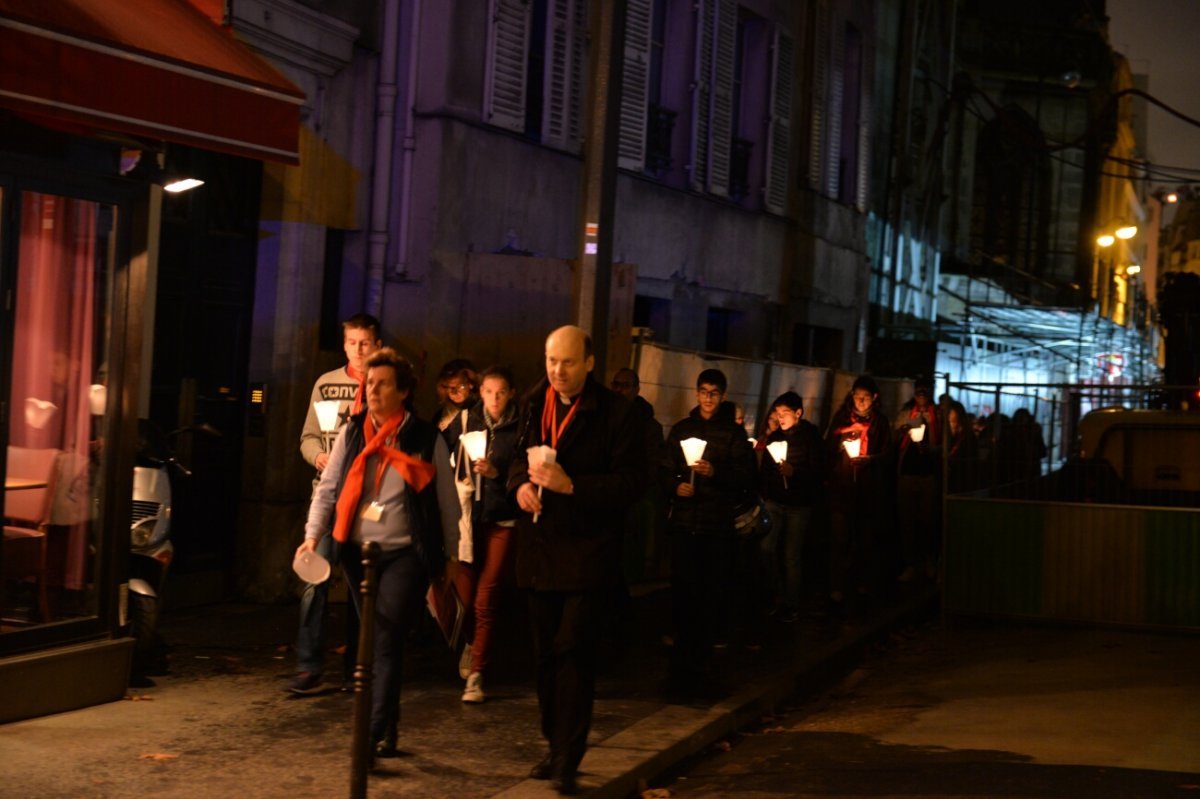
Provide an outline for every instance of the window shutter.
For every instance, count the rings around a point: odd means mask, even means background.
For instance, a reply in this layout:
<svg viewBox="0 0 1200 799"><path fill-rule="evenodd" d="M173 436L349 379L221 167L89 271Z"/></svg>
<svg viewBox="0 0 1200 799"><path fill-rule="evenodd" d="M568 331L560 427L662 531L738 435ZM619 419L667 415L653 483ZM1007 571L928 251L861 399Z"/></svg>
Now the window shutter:
<svg viewBox="0 0 1200 799"><path fill-rule="evenodd" d="M729 196L730 161L734 121L733 92L738 14L735 0L716 0L715 39L713 47L713 67L709 145L708 190L715 195Z"/></svg>
<svg viewBox="0 0 1200 799"><path fill-rule="evenodd" d="M871 114L873 106L874 56L872 47L863 47L862 54L861 97L859 115L860 120L859 125L858 168L856 194L856 208L865 212L868 207L872 164L871 141Z"/></svg>
<svg viewBox="0 0 1200 799"><path fill-rule="evenodd" d="M580 150L580 133L582 126L582 98L584 90L587 30L586 11L587 0L549 0L547 4L544 105L542 130L544 143L566 150L575 151Z"/></svg>
<svg viewBox="0 0 1200 799"><path fill-rule="evenodd" d="M844 44L843 28L835 22L829 29L830 50L829 57L829 92L827 98L827 120L826 129L827 141L825 149L825 195L833 199L840 200L840 170L843 102L845 79Z"/></svg>
<svg viewBox="0 0 1200 799"><path fill-rule="evenodd" d="M643 171L645 163L645 147L649 89L649 66L652 18L652 0L628 0L626 15L626 24L620 126L618 149L618 165L623 168Z"/></svg>
<svg viewBox="0 0 1200 799"><path fill-rule="evenodd" d="M696 0L696 41L692 91L691 172L691 189L704 192L708 182L707 178L711 104L711 83L715 26L715 12L716 0Z"/></svg>
<svg viewBox="0 0 1200 799"><path fill-rule="evenodd" d="M518 132L525 130L527 55L530 21L530 7L526 0L491 0L489 20L485 83L484 118L487 123Z"/></svg>
<svg viewBox="0 0 1200 799"><path fill-rule="evenodd" d="M777 27L773 33L771 86L766 153L766 180L764 204L768 211L779 214L786 213L789 181L790 119L792 108L795 48L793 39Z"/></svg>
<svg viewBox="0 0 1200 799"><path fill-rule="evenodd" d="M827 108L826 96L829 54L828 39L829 24L827 0L817 0L815 7L812 43L813 41L812 84L811 92L812 108L810 120L810 131L808 177L809 187L815 190L820 190L823 184L823 171L824 131Z"/></svg>

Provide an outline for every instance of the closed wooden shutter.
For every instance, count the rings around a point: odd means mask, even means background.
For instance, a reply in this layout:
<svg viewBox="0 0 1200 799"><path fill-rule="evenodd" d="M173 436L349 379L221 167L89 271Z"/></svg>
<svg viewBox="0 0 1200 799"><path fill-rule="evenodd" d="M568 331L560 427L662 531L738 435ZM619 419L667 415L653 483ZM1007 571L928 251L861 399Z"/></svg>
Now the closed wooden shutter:
<svg viewBox="0 0 1200 799"><path fill-rule="evenodd" d="M650 70L650 56L652 17L652 0L628 0L627 4L620 125L618 147L618 165L622 168L640 171L644 170Z"/></svg>
<svg viewBox="0 0 1200 799"><path fill-rule="evenodd" d="M490 0L484 107L484 121L514 131L524 131L525 121L527 58L531 8L527 0Z"/></svg>
<svg viewBox="0 0 1200 799"><path fill-rule="evenodd" d="M773 33L772 54L771 89L769 104L769 122L767 135L764 206L771 212L781 214L786 213L789 184L789 164L791 133L790 117L792 112L795 48L793 39L777 27Z"/></svg>
<svg viewBox="0 0 1200 799"><path fill-rule="evenodd" d="M576 151L580 149L582 122L582 100L586 76L587 0L548 0L547 7L544 96L542 135L545 143L565 150Z"/></svg>
<svg viewBox="0 0 1200 799"><path fill-rule="evenodd" d="M813 8L811 108L808 167L808 182L811 189L819 191L823 188L824 171L825 121L828 106L826 100L829 54L829 17L827 0L816 0Z"/></svg>
<svg viewBox="0 0 1200 799"><path fill-rule="evenodd" d="M824 194L833 199L848 201L850 199L840 197L841 166L842 122L845 82L844 30L839 20L835 19L829 29L829 91L827 99Z"/></svg>
<svg viewBox="0 0 1200 799"><path fill-rule="evenodd" d="M860 97L858 163L856 199L855 206L861 211L866 211L869 200L872 153L871 145L872 137L872 123L874 72L874 52L872 47L862 47L862 74L860 79L861 91Z"/></svg>
<svg viewBox="0 0 1200 799"><path fill-rule="evenodd" d="M724 197L729 195L730 159L735 111L733 107L736 48L736 38L738 30L738 14L736 0L717 0L715 12L711 108L709 135L708 191Z"/></svg>
<svg viewBox="0 0 1200 799"><path fill-rule="evenodd" d="M690 181L691 188L697 191L704 191L708 184L708 164L711 103L711 89L714 37L716 22L715 14L716 0L696 0L696 17L695 34L696 40L692 90L692 127L690 161L691 174Z"/></svg>

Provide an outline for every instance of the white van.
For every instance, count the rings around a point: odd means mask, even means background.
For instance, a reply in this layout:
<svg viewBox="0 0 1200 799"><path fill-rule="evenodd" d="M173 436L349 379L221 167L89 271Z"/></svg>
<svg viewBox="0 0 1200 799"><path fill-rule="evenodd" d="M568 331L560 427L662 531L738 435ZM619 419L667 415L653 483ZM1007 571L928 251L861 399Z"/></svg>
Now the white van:
<svg viewBox="0 0 1200 799"><path fill-rule="evenodd" d="M1080 455L1084 458L1105 460L1112 466L1127 491L1143 494L1160 495L1168 499L1177 494L1176 500L1185 500L1190 492L1192 502L1200 493L1200 413L1169 410L1132 410L1121 408L1106 408L1089 412L1079 423Z"/></svg>

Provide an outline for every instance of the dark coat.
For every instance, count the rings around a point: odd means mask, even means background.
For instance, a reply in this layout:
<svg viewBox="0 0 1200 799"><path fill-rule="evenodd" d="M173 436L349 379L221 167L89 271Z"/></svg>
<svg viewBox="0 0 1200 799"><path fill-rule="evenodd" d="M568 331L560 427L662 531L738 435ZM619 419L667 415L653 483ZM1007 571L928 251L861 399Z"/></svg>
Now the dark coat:
<svg viewBox="0 0 1200 799"><path fill-rule="evenodd" d="M442 573L445 561L444 546L435 479L422 490L416 494L416 501L403 503L409 517L414 549L429 575L434 578ZM410 412L409 417L400 430L399 449L407 454L432 463L434 447L438 433L434 425L418 418ZM346 454L343 471L338 477L336 495L340 498L345 479L353 462L365 446L363 426L367 410L350 418L345 432ZM353 557L347 551L342 557Z"/></svg>
<svg viewBox="0 0 1200 799"><path fill-rule="evenodd" d="M670 523L673 527L699 534L732 534L736 510L753 486L754 453L743 428L734 423L732 413L721 407L711 420L701 418L698 408L673 426L665 446L661 476L662 489L671 500ZM687 465L680 442L695 437L707 442L702 459L712 464L714 471L712 478L696 474L694 478L695 495L689 497L678 496L676 491L678 484L692 481L692 471Z"/></svg>
<svg viewBox="0 0 1200 799"><path fill-rule="evenodd" d="M510 405L503 419L490 431L484 418L483 403L479 402L472 406L468 412L466 432L479 431L488 431L487 457L500 474L495 478L483 478L481 486L481 498L472 504L472 526L476 534L501 521L509 521L516 518L517 508L507 489L507 479L509 470L517 451L517 409ZM460 436L463 432L461 412L443 433L452 453L456 450Z"/></svg>
<svg viewBox="0 0 1200 799"><path fill-rule="evenodd" d="M540 591L580 591L607 587L618 578L621 543L621 527L625 509L640 498L645 473L643 430L628 401L594 381L590 375L577 401L581 405L558 443L557 460L574 484L574 494L568 495L543 490L542 511L535 525L531 515L517 508L517 577L519 586ZM542 440L541 421L547 383L544 378L522 398L516 455L509 470L508 491L515 498L516 489L529 480L527 448L551 442Z"/></svg>
<svg viewBox="0 0 1200 799"><path fill-rule="evenodd" d="M664 443L663 426L655 419L655 411L652 405L641 396L636 396L632 401L632 411L639 419L641 423L644 437L644 446L645 462L647 467L646 480L647 486L658 479L658 468L661 460Z"/></svg>
<svg viewBox="0 0 1200 799"><path fill-rule="evenodd" d="M817 427L803 418L788 430L777 429L767 439L765 444L783 440L788 442L787 462L793 467L793 475L785 480L777 464L769 453L764 453L759 466L759 487L762 498L785 506L800 507L810 507L815 503L818 493L819 484L823 474L824 457L822 441Z"/></svg>

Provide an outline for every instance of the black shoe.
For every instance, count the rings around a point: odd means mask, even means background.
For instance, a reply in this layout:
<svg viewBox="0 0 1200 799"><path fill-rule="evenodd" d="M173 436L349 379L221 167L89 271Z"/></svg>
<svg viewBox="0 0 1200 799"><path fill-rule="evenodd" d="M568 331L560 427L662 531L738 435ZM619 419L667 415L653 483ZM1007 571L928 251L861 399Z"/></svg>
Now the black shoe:
<svg viewBox="0 0 1200 799"><path fill-rule="evenodd" d="M565 773L552 779L551 783L551 787L561 795L573 795L579 792L579 788L576 775L573 773Z"/></svg>
<svg viewBox="0 0 1200 799"><path fill-rule="evenodd" d="M309 672L300 672L291 680L285 690L297 695L308 696L315 695L324 692L327 688L323 680L321 675Z"/></svg>
<svg viewBox="0 0 1200 799"><path fill-rule="evenodd" d="M539 780L546 780L550 779L552 771L552 755L548 753L545 757L532 767L529 773L529 778Z"/></svg>

